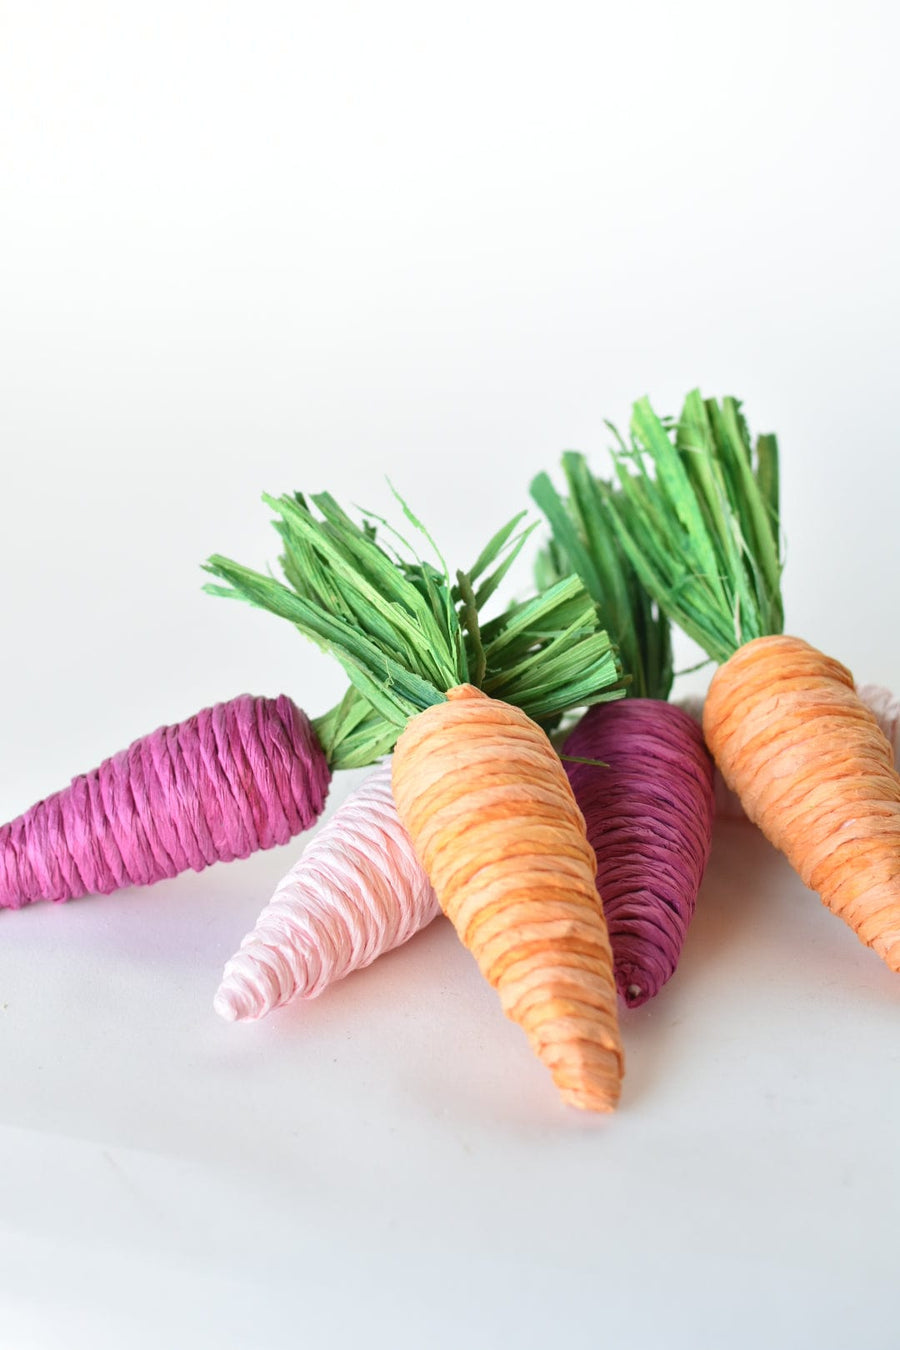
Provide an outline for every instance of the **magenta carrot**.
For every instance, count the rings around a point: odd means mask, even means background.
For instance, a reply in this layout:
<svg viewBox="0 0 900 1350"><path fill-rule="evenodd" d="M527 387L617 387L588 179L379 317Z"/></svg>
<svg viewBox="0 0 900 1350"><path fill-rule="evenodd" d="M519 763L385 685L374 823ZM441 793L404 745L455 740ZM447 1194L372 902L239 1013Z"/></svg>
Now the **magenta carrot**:
<svg viewBox="0 0 900 1350"><path fill-rule="evenodd" d="M591 709L565 741L562 750L564 764L597 858L597 881L613 949L617 987L628 1006L638 1006L654 996L675 971L710 852L713 816L712 763L697 724L675 705L656 699L630 699ZM580 763L569 757L602 761L602 765Z"/></svg>
<svg viewBox="0 0 900 1350"><path fill-rule="evenodd" d="M332 771L312 723L286 696L270 699L243 696L197 713L179 725L162 728L142 738L0 829L0 907L17 908L37 900L62 901L92 893L107 894L124 887L149 884L190 869L198 871L217 861L229 861L284 842L313 823L323 808Z"/></svg>
<svg viewBox="0 0 900 1350"><path fill-rule="evenodd" d="M583 456L569 451L562 459L569 496L564 502L545 473L533 481L531 494L548 518L554 535L539 565L543 580L572 566L599 607L631 679L625 700L590 709L562 746L563 761L597 859L596 883L609 929L617 988L627 1005L636 1007L656 995L676 969L710 852L713 816L713 765L699 729L688 715L667 701L673 677L670 625L645 593L606 520L602 492Z"/></svg>
<svg viewBox="0 0 900 1350"><path fill-rule="evenodd" d="M390 762L377 768L320 829L278 886L236 954L227 963L215 1002L216 1011L227 1020L254 1020L295 999L311 999L322 993L326 987L408 940L441 912L438 900L401 821L392 795Z"/></svg>

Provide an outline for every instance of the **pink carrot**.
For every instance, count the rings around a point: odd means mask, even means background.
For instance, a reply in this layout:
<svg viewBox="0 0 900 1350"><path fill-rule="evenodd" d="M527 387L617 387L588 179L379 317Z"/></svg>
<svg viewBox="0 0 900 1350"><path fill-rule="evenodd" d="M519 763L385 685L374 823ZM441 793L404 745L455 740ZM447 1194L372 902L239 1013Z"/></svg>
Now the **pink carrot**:
<svg viewBox="0 0 900 1350"><path fill-rule="evenodd" d="M39 899L58 901L150 883L284 843L314 822L324 806L331 772L310 720L286 696L270 699L243 696L198 713L177 726L165 727L139 740L0 829L0 907L17 908Z"/></svg>
<svg viewBox="0 0 900 1350"><path fill-rule="evenodd" d="M629 1006L638 1006L654 996L675 971L710 851L713 816L713 766L697 724L678 707L658 699L628 699L591 708L565 741L561 754L603 762L606 767L563 759L570 782L586 822L588 837L597 857L597 884L609 930L618 990Z"/></svg>
<svg viewBox="0 0 900 1350"><path fill-rule="evenodd" d="M291 871L282 880L237 954L228 961L214 1006L225 1020L253 1020L294 999L316 997L331 983L374 961L379 955L407 941L440 912L436 896L399 819L391 790L391 766L383 764L344 802L310 842Z"/></svg>

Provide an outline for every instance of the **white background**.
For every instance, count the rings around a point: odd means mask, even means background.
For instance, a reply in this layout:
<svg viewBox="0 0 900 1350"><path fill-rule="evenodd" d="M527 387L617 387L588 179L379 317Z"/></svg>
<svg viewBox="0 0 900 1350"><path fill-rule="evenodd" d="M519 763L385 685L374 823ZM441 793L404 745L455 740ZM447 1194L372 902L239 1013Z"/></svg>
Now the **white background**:
<svg viewBox="0 0 900 1350"><path fill-rule="evenodd" d="M143 732L240 692L290 693L315 715L340 692L338 671L281 623L201 595L198 563L214 549L260 564L276 552L259 492L323 488L383 510L389 473L460 565L524 499L530 475L573 445L604 461L604 416L625 423L631 401L646 392L668 413L690 387L743 396L752 425L782 438L788 627L844 659L860 677L900 688L897 585L897 20L893 3L348 3L1 3L0 571L4 641L0 674L0 819L6 819ZM0 1347L5 1350L94 1347L519 1347L894 1346L899 1222L897 980L836 921L751 830L722 827L679 975L651 1007L622 1017L629 1067L620 1114L598 1122L567 1112L445 922L319 1000L248 1028L220 1024L210 1007L219 972L298 847L122 896L0 915Z"/></svg>

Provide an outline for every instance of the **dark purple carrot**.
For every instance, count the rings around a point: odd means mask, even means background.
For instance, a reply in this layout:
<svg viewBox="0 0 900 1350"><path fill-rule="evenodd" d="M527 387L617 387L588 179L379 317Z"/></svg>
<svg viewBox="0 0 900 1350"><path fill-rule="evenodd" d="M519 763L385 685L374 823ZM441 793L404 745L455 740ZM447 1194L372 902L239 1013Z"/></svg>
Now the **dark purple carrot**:
<svg viewBox="0 0 900 1350"><path fill-rule="evenodd" d="M597 886L609 929L618 992L633 1007L654 996L675 971L709 855L714 812L713 767L699 728L687 714L667 701L673 678L670 624L644 591L607 523L603 496L582 455L567 453L562 460L570 497L564 502L545 473L534 480L531 494L548 519L554 535L542 559L543 579L574 569L597 604L631 681L626 699L591 709L564 742L561 753L597 859Z"/></svg>
<svg viewBox="0 0 900 1350"><path fill-rule="evenodd" d="M612 945L617 986L626 1003L634 1008L652 998L675 971L710 852L714 811L713 766L698 725L676 705L656 699L627 698L623 701L592 707L568 737L562 748L564 764L597 858L597 881ZM567 757L600 761L605 765L579 763Z"/></svg>
<svg viewBox="0 0 900 1350"><path fill-rule="evenodd" d="M352 689L339 706L313 722L286 696L270 699L246 695L204 710L177 725L164 727L142 738L0 829L0 907L18 908L37 900L59 901L151 883L285 843L315 822L324 806L333 769L367 763L383 752L383 728Z"/></svg>

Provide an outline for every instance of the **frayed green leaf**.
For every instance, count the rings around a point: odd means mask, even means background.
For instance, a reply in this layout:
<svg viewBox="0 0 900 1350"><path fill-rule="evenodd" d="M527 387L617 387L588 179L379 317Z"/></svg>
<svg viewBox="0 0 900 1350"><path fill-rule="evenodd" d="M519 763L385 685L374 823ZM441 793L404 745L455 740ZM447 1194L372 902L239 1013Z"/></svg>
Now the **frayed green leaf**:
<svg viewBox="0 0 900 1350"><path fill-rule="evenodd" d="M778 515L778 452L775 437L760 437L754 451L738 400L703 400L697 390L687 396L678 423L672 428L658 418L645 398L634 405L631 446L613 449L619 492L606 494L609 520L637 576L661 609L719 663L727 659L736 648L755 637L782 631L783 613L780 585L782 567Z"/></svg>
<svg viewBox="0 0 900 1350"><path fill-rule="evenodd" d="M480 612L484 600L496 589L531 530L515 533L521 514L496 534L478 558L475 571L483 580L476 591L470 574L459 573L454 587L431 537L398 495L406 516L434 549L440 568L422 560L387 522L380 523L414 557L392 556L379 544L373 517L357 525L328 493L307 498L297 493L276 498L267 497L283 547L282 566L287 584L216 555L206 563L206 571L229 585L212 587L215 593L239 598L282 617L340 661L352 685L351 693L317 724L334 767L356 765L389 749L410 717L444 699L449 688L473 680L486 690L503 687L503 696L542 722L556 719L569 708L620 695L623 688L619 663L588 593L573 576L483 625Z"/></svg>
<svg viewBox="0 0 900 1350"><path fill-rule="evenodd" d="M600 616L617 643L624 669L631 677L628 695L665 699L669 694L673 677L670 626L646 591L619 542L607 512L606 494L611 490L592 475L583 454L565 452L562 463L568 491L566 500L560 496L547 474L540 474L531 485L531 496L544 513L551 528L558 569L566 562L579 576L600 610Z"/></svg>

